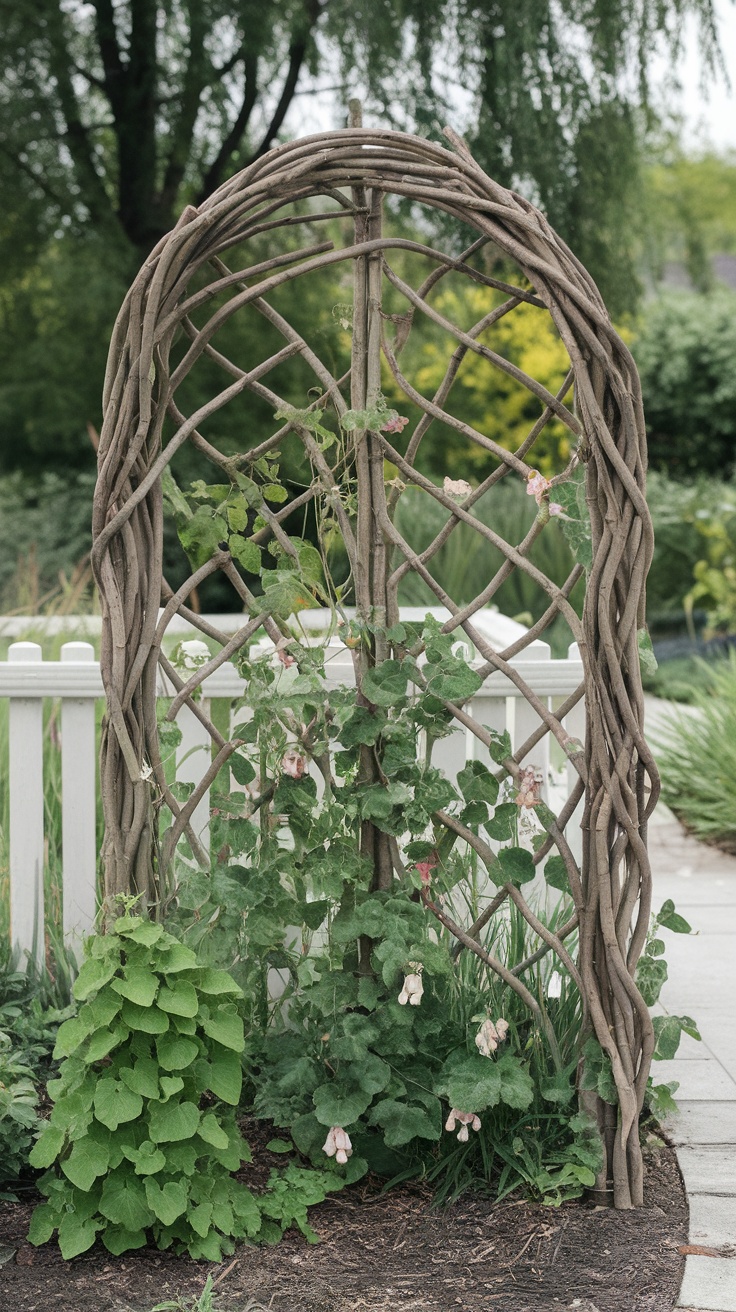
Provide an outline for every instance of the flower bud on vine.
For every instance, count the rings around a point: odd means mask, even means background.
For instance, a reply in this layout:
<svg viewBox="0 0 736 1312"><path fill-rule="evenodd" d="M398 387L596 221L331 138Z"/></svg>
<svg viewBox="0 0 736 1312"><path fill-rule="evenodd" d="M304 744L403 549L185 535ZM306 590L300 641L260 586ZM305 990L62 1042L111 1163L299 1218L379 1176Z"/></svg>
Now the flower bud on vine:
<svg viewBox="0 0 736 1312"><path fill-rule="evenodd" d="M465 1112L456 1108L452 1108L445 1124L445 1129L451 1132L455 1130L457 1124L459 1123L460 1127L457 1137L460 1142L467 1142L469 1135L469 1127L478 1132L481 1127L481 1122L479 1117L476 1113L470 1112Z"/></svg>
<svg viewBox="0 0 736 1312"><path fill-rule="evenodd" d="M410 973L405 975L403 987L398 997L399 1004L416 1006L420 1005L424 990L421 975L421 967L414 963L409 963L415 967L415 973Z"/></svg>
<svg viewBox="0 0 736 1312"><path fill-rule="evenodd" d="M336 1126L330 1128L322 1151L329 1157L335 1157L336 1161L342 1165L346 1164L353 1151L350 1137L342 1127Z"/></svg>
<svg viewBox="0 0 736 1312"><path fill-rule="evenodd" d="M506 1037L509 1026L507 1021L500 1017L495 1023L488 1017L481 1026L475 1038L475 1044L482 1056L490 1057L497 1047Z"/></svg>

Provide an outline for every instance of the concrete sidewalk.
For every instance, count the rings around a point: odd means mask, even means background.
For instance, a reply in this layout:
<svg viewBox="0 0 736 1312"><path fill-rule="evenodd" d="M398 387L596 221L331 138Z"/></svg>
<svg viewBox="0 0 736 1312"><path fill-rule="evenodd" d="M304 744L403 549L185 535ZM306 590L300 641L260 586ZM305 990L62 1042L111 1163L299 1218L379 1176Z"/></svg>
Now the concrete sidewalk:
<svg viewBox="0 0 736 1312"><path fill-rule="evenodd" d="M670 976L662 991L661 1004L668 1013L693 1017L701 1033L701 1043L684 1035L676 1059L653 1064L655 1082L677 1079L679 1112L666 1125L676 1147L690 1206L690 1243L715 1250L713 1256L688 1254L678 1307L694 1312L736 1312L736 962L736 859L691 839L665 807L659 809L651 826L649 843L653 872L655 914L668 897L694 929L690 937L663 931Z"/></svg>

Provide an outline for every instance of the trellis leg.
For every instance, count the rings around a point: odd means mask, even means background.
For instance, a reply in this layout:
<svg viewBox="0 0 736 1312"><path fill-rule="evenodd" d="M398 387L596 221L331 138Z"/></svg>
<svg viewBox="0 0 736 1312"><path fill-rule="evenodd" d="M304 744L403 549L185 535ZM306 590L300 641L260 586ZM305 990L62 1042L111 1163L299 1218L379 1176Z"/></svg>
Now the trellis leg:
<svg viewBox="0 0 736 1312"><path fill-rule="evenodd" d="M38 970L42 969L45 961L44 880L43 701L41 697L11 697L9 705L9 848L11 940L14 949L28 956ZM17 642L9 645L7 662L40 663L43 658L41 646L31 642Z"/></svg>
<svg viewBox="0 0 736 1312"><path fill-rule="evenodd" d="M62 767L62 853L63 875L63 924L64 940L80 961L83 938L93 931L97 907L96 792L97 764L96 760L95 703L92 698L63 698L61 706ZM61 661L92 663L95 658L94 647L88 642L68 642L61 647Z"/></svg>

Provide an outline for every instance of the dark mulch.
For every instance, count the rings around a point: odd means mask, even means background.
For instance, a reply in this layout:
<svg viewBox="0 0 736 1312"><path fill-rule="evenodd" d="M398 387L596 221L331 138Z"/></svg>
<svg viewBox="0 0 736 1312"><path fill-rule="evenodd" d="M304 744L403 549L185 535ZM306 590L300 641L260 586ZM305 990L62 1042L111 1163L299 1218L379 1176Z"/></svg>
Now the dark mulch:
<svg viewBox="0 0 736 1312"><path fill-rule="evenodd" d="M0 1270L0 1308L21 1312L147 1312L156 1302L181 1296L188 1302L201 1293L208 1271L216 1280L216 1306L231 1312L256 1312L255 1304L283 1312L487 1312L672 1312L681 1284L684 1260L678 1249L687 1243L687 1202L673 1150L665 1146L647 1149L646 1210L616 1213L576 1201L555 1209L519 1201L494 1205L481 1196L467 1196L445 1210L432 1209L429 1191L413 1185L382 1194L375 1184L362 1182L312 1209L311 1219L323 1242L310 1247L299 1234L290 1234L275 1248L240 1247L234 1257L214 1267L146 1249L114 1259L101 1245L71 1262L64 1262L54 1244L36 1250L24 1241L32 1203L0 1204L0 1253L17 1252Z"/></svg>

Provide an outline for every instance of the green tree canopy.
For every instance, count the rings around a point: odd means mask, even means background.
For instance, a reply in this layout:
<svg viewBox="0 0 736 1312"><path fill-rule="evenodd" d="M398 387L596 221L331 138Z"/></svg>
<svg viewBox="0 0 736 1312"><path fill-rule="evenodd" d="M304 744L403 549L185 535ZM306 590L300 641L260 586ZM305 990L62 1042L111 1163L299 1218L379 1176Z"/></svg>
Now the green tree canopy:
<svg viewBox="0 0 736 1312"><path fill-rule="evenodd" d="M637 140L649 58L659 36L670 43L685 11L699 16L706 56L714 57L713 0L664 0L657 7L640 0L495 0L494 4L460 0L202 0L0 0L0 182L6 199L0 221L0 345L5 365L0 391L0 459L6 468L83 467L93 461L86 428L99 426L103 361L115 311L138 265L188 202L196 202L286 134L303 131L298 111L317 84L329 80L336 107L357 93L366 99L366 116L436 137L445 121L464 127L479 162L502 183L518 188L536 201L595 276L614 314L631 308L637 292L633 257L638 197Z"/></svg>

